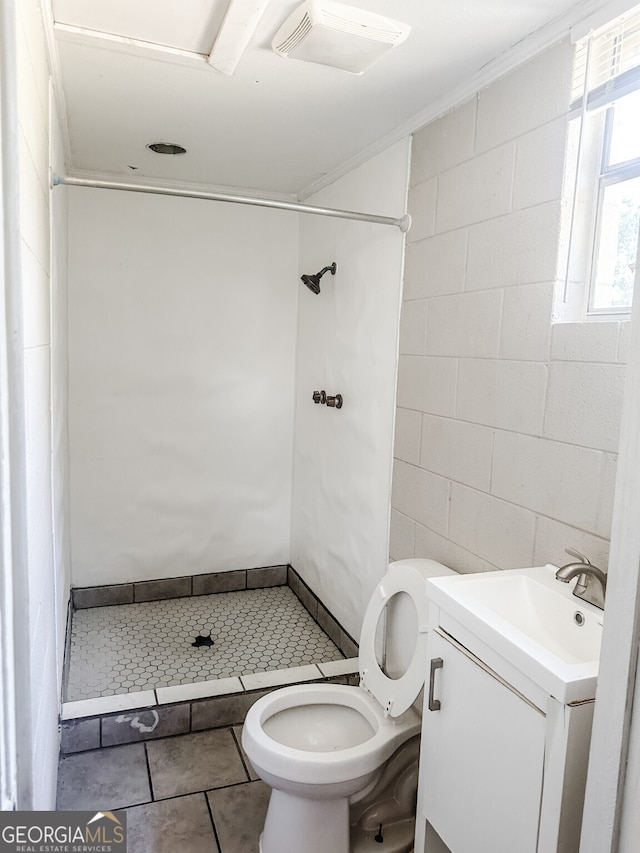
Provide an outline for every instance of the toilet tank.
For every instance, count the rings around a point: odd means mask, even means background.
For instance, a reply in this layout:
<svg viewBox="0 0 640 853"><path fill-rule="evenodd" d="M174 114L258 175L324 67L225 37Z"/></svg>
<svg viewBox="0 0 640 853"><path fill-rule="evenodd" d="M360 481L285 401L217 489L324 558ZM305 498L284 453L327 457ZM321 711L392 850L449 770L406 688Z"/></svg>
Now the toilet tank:
<svg viewBox="0 0 640 853"><path fill-rule="evenodd" d="M398 678L405 672L411 661L416 644L418 627L418 618L412 601L407 595L400 593L392 599L386 609L386 626L379 626L383 634L380 638L384 657L384 670L390 678ZM388 571L390 573L398 570L405 566L410 566L419 571L425 579L446 575L457 574L453 570L434 560L422 558L409 558L390 563ZM426 611L426 586L425 588L425 613Z"/></svg>

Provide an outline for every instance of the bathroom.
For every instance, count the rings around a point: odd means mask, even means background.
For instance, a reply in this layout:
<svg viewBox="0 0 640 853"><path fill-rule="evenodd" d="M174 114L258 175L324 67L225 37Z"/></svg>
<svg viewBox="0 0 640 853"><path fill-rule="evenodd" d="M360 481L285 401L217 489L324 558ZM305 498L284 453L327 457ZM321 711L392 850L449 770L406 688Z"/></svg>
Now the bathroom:
<svg viewBox="0 0 640 853"><path fill-rule="evenodd" d="M464 573L562 562L567 545L586 553L596 565L607 565L628 337L626 321L555 323L561 222L567 211L562 192L573 50L568 31L605 3L565 4L568 15L446 91L377 149L362 143L330 168L318 164L304 203L395 216L413 216L406 238L398 228L213 202L49 186L49 173L130 171L124 181L153 168L160 183L202 184L176 156L177 165L149 165L151 135L134 142L141 160L101 166L77 159L89 141L100 151L104 117L112 107L103 88L80 126L69 125L58 95L61 56L77 60L87 48L53 28L44 2L3 3L3 158L3 220L20 223L16 233L5 227L5 269L22 275L22 306L7 290L7 328L21 330L8 364L10 454L16 468L7 487L14 510L2 523L12 534L2 599L4 672L3 727L20 747L20 762L3 761L2 808L54 808L61 684L69 589L290 563L349 634L357 638L366 601L390 559L427 555ZM293 170L308 154L302 153L288 174L286 159L237 161L233 188L289 199L301 189ZM603 775L601 794L591 793L593 832L606 823L619 782ZM336 275L324 275L318 296L303 287L298 278L335 261ZM344 396L342 410L314 405L310 395L317 389ZM107 71L97 62L90 75L73 79L90 93ZM151 129L166 141L186 144L184 127ZM627 691L627 676L613 656L609 683ZM615 736L596 721L601 761ZM112 384L107 400L97 397L96 369ZM321 147L330 152L337 125L327 120ZM130 483L144 483L150 492L139 497ZM120 52L124 70L138 59ZM121 433L141 439L128 447Z"/></svg>

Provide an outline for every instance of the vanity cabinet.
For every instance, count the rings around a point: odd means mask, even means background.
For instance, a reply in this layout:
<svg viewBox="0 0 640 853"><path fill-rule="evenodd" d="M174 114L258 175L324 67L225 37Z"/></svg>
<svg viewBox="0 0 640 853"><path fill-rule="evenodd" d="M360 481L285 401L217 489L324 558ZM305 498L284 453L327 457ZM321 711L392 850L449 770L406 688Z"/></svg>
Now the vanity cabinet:
<svg viewBox="0 0 640 853"><path fill-rule="evenodd" d="M442 849L440 845L431 846L427 823L435 830L451 853L578 853L579 839L594 699L564 705L549 695L458 622L434 606L429 634L429 659L425 692L417 812L415 853L426 853Z"/></svg>

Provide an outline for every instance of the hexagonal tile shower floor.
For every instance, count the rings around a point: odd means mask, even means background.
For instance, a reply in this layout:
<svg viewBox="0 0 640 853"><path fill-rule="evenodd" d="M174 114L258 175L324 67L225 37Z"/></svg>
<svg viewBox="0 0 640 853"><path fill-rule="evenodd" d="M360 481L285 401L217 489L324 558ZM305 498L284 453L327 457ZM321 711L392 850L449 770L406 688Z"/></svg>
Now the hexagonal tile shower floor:
<svg viewBox="0 0 640 853"><path fill-rule="evenodd" d="M73 613L66 701L73 701L241 675L342 659L342 654L286 585L268 588L77 610ZM197 637L208 637L210 633L213 644L197 642Z"/></svg>

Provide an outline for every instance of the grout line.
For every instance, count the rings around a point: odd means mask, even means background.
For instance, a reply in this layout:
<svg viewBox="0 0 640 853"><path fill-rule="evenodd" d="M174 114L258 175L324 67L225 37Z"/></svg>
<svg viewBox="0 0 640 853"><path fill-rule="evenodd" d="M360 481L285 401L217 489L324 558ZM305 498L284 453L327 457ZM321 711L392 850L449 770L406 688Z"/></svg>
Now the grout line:
<svg viewBox="0 0 640 853"><path fill-rule="evenodd" d="M166 797L162 797L133 804L134 805L120 807L118 810L135 808L139 806L145 806L157 803L161 803L179 799L196 796L202 793L206 797L206 791L192 791L173 795ZM222 787L235 787L239 784L247 784L245 783L236 783L231 785ZM205 789L208 790L222 790L220 789Z"/></svg>
<svg viewBox="0 0 640 853"><path fill-rule="evenodd" d="M131 809L140 806L146 806L155 803L160 803L195 796L202 794L205 798L214 829L214 834L220 850L223 853L219 840L212 814L207 793L229 789L252 783L259 780L248 779L243 781L220 786L207 788L203 790L189 791L164 797L159 797L128 805L118 807L118 811Z"/></svg>
<svg viewBox="0 0 640 853"><path fill-rule="evenodd" d="M247 780L251 782L251 777L244 758L241 747L233 727L231 727L230 730L235 743L244 769L247 776Z"/></svg>
<svg viewBox="0 0 640 853"><path fill-rule="evenodd" d="M210 818L213 832L216 843L219 853L223 853L217 829L213 815L211 804L206 792L202 792L203 794Z"/></svg>
<svg viewBox="0 0 640 853"><path fill-rule="evenodd" d="M208 792L212 792L220 790L226 790L231 788L240 787L247 784L251 784L255 781L262 781L260 780L248 780L232 783L228 785L223 785L216 787L210 787L205 790Z"/></svg>
<svg viewBox="0 0 640 853"><path fill-rule="evenodd" d="M155 802L154 792L149 760L146 742L142 742L147 770L149 785L150 794L153 802Z"/></svg>

